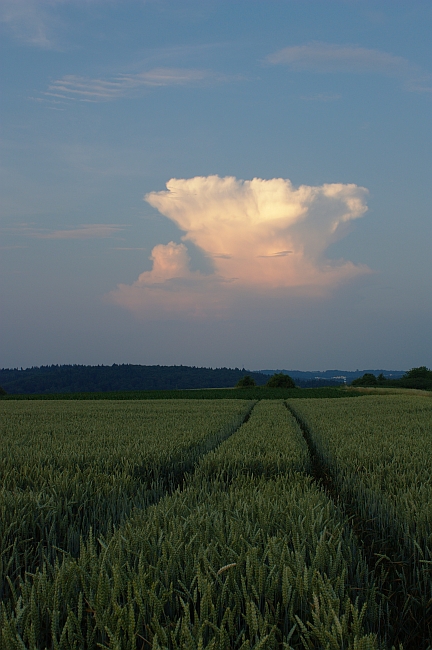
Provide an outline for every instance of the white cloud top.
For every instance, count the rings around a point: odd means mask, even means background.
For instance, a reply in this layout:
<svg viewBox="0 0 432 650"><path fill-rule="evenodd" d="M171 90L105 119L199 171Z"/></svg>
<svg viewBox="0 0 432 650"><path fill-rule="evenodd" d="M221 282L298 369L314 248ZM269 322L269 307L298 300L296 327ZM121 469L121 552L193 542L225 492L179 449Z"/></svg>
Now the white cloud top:
<svg viewBox="0 0 432 650"><path fill-rule="evenodd" d="M190 270L190 260L186 245L173 243L157 245L152 252L153 269L141 274L133 286L121 285L109 295L117 304L148 315L157 312L181 311L194 314L229 308L241 294L257 294L275 291L279 298L294 289L311 294L321 294L331 287L370 270L350 262L329 260L325 256L326 249L344 234L344 225L364 214L367 190L354 184L326 184L318 187L308 186L293 187L289 180L280 178L265 180L257 178L247 181L215 176L169 180L167 190L146 195L145 200L174 222L184 234L182 240L198 246L212 262L214 272L207 274Z"/></svg>

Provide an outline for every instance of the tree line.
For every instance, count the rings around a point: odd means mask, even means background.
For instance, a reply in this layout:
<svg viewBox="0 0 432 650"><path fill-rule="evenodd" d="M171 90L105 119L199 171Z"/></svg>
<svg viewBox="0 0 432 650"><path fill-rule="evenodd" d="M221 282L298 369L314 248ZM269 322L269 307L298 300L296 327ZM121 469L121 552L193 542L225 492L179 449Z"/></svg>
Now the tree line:
<svg viewBox="0 0 432 650"><path fill-rule="evenodd" d="M413 368L408 371L399 379L388 379L381 373L377 376L371 373L366 373L361 377L356 379L351 382L351 386L366 387L393 387L417 389L432 390L432 371L425 366L422 366Z"/></svg>
<svg viewBox="0 0 432 650"><path fill-rule="evenodd" d="M36 367L24 369L0 369L0 384L4 394L36 394L149 390L165 390L211 388L232 388L246 373L251 376L258 387L267 383L268 376L262 373L249 371L244 368L206 368L183 366L149 366L129 364L113 365L111 366L57 365Z"/></svg>

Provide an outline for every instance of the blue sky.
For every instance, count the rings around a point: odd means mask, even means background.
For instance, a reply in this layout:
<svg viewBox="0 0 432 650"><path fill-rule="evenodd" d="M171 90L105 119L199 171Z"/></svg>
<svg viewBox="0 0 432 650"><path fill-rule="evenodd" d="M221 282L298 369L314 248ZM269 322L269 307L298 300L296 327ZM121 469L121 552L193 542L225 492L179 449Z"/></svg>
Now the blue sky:
<svg viewBox="0 0 432 650"><path fill-rule="evenodd" d="M432 7L430 2L301 0L0 0L1 65L0 262L0 366L10 367L66 363L129 363L312 369L405 368L432 363L431 246L431 207Z"/></svg>

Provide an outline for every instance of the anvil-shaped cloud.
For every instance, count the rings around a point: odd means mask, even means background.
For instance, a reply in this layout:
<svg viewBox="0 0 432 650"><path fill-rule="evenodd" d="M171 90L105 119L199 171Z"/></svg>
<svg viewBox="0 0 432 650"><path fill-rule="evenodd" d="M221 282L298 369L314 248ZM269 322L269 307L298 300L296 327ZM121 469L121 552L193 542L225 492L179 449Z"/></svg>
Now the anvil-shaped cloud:
<svg viewBox="0 0 432 650"><path fill-rule="evenodd" d="M131 285L120 284L108 297L117 304L150 317L176 312L191 316L223 313L236 304L240 296L276 293L279 300L293 292L321 295L330 288L357 275L370 271L367 267L349 262L326 259L325 252L329 245L342 237L347 223L363 215L367 190L354 184L325 184L319 187L307 186L294 187L289 180L280 178L265 180L257 178L247 181L213 175L188 179L171 179L167 184L167 191L147 193L145 200L174 222L184 234L182 240L198 246L212 262L213 272L209 274L191 270L187 246L172 242L154 247L152 253L153 269L144 273Z"/></svg>

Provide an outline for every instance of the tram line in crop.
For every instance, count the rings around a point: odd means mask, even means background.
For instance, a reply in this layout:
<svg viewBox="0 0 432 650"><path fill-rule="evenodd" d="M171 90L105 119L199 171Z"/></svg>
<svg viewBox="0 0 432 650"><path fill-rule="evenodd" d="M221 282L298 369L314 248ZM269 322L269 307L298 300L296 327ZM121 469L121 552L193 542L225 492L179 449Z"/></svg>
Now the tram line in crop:
<svg viewBox="0 0 432 650"><path fill-rule="evenodd" d="M412 396L375 396L368 403L368 409L360 409L353 403L342 400L337 405L329 400L312 400L307 405L305 400L289 401L287 407L299 423L310 452L313 476L349 518L369 566L375 576L380 596L380 635L389 647L402 645L405 650L430 650L432 634L432 584L430 579L432 510L429 495L432 489L430 477L432 437L431 433L432 407L424 397Z"/></svg>

